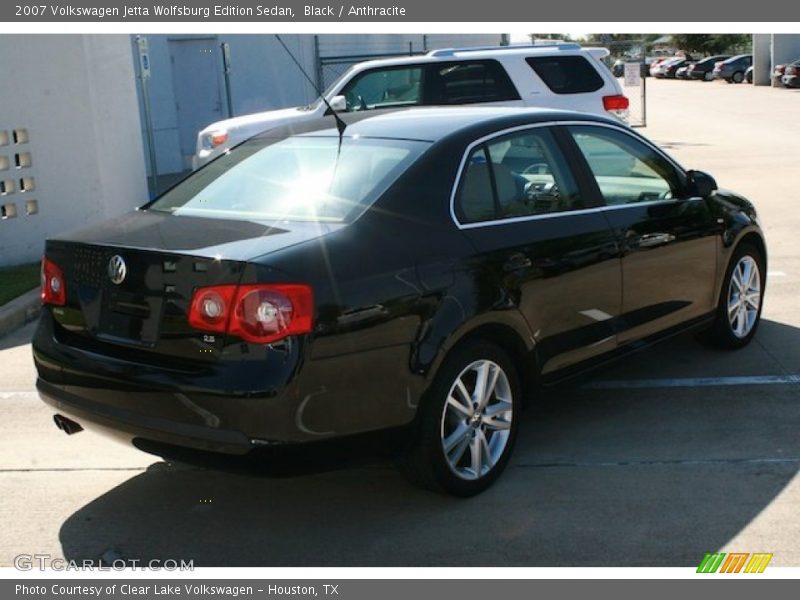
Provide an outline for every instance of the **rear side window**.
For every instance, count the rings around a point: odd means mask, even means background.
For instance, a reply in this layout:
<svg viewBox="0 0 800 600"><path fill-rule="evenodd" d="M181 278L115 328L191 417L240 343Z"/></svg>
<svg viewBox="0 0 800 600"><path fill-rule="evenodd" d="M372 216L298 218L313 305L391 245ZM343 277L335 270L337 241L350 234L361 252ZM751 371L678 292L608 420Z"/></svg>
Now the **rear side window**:
<svg viewBox="0 0 800 600"><path fill-rule="evenodd" d="M582 56L578 55L530 57L525 60L554 94L573 94L593 92L603 87L604 81L593 65Z"/></svg>
<svg viewBox="0 0 800 600"><path fill-rule="evenodd" d="M429 103L442 105L508 101L521 99L518 93L504 69L496 60L483 60L438 64L430 67L430 81L429 86L430 94Z"/></svg>
<svg viewBox="0 0 800 600"><path fill-rule="evenodd" d="M541 128L514 133L494 139L473 149L465 164L456 200L456 213L461 223L472 223L532 216L580 209L584 207L575 181L570 170L549 130Z"/></svg>

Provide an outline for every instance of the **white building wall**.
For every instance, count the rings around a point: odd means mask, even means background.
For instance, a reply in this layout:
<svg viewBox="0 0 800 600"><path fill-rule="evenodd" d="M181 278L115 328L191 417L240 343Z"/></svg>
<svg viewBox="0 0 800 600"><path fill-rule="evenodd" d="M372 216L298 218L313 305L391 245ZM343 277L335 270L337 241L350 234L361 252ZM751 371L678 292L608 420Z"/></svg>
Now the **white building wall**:
<svg viewBox="0 0 800 600"><path fill-rule="evenodd" d="M0 220L0 267L38 260L42 254L44 241L48 236L123 213L145 202L147 198L142 143L134 77L128 36L40 35L0 35L0 153L0 168L9 163L0 173L0 180L11 181L13 190L0 197L6 217ZM16 168L14 155L29 152L32 166ZM14 144L13 131L26 129L28 142ZM34 189L22 192L19 183L22 178L33 179ZM26 206L31 209L34 199L38 211L27 215ZM11 216L12 205L17 215Z"/></svg>

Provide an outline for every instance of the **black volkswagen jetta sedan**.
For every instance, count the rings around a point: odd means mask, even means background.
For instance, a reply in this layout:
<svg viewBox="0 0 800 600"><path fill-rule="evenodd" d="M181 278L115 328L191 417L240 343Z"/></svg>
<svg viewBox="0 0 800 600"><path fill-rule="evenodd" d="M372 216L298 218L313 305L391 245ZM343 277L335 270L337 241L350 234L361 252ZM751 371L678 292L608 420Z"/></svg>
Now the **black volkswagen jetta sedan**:
<svg viewBox="0 0 800 600"><path fill-rule="evenodd" d="M40 396L57 410L56 423L69 433L88 423L142 441L242 454L262 445L302 443L409 425L404 468L418 483L458 495L472 495L491 485L509 461L525 400L547 385L680 331L695 328L720 347L739 348L751 341L759 320L766 275L765 243L752 205L738 194L717 190L711 175L686 170L631 128L595 115L546 110L459 107L417 109L364 116L339 133L330 118L300 130L274 129L239 145L140 209L105 223L48 240L43 265L43 313L33 344Z"/></svg>

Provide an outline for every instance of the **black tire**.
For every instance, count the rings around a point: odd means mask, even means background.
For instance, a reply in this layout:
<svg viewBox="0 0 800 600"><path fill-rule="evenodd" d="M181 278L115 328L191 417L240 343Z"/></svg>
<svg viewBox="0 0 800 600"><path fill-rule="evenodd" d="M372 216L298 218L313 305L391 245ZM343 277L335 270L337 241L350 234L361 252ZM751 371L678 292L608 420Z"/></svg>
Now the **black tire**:
<svg viewBox="0 0 800 600"><path fill-rule="evenodd" d="M753 338L757 330L760 319L766 280L765 261L762 252L753 244L745 242L737 247L727 268L720 294L715 320L711 328L706 332L705 341L718 348L727 349L738 349L747 345ZM736 334L728 316L728 305L734 270L740 263L744 257L751 257L758 266L759 284L759 301L754 323L746 335L742 336Z"/></svg>
<svg viewBox="0 0 800 600"><path fill-rule="evenodd" d="M741 83L744 79L744 75L742 71L737 71L732 75L731 80L733 83L737 83L737 84Z"/></svg>
<svg viewBox="0 0 800 600"><path fill-rule="evenodd" d="M516 438L522 404L519 378L512 360L504 350L495 344L481 340L474 340L457 347L445 361L420 406L411 441L400 462L401 470L411 482L418 486L460 497L469 497L484 491L498 478L508 463ZM443 445L445 422L453 413L445 411L448 398L457 381L463 376L468 378L470 366L480 361L489 361L501 369L507 381L511 407L508 434L495 462L488 471L474 479L466 479L458 475L448 461ZM468 441L462 452L465 461L472 450L473 441ZM493 431L486 445L487 451L495 435ZM461 427L468 427L470 419L466 417ZM497 438L496 449L503 440ZM485 457L481 450L480 456Z"/></svg>

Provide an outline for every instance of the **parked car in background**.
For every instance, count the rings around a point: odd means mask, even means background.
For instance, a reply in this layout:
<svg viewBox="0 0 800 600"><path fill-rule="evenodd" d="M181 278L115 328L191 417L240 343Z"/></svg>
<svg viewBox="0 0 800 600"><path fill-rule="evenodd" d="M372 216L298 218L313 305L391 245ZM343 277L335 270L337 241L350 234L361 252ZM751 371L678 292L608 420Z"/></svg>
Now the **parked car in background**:
<svg viewBox="0 0 800 600"><path fill-rule="evenodd" d="M751 84L753 83L753 74L754 68L752 65L745 70L744 78L746 83Z"/></svg>
<svg viewBox="0 0 800 600"><path fill-rule="evenodd" d="M689 58L683 58L671 61L668 65L666 65L663 71L663 77L675 79L677 76L677 70L683 67L686 67L694 62Z"/></svg>
<svg viewBox="0 0 800 600"><path fill-rule="evenodd" d="M683 58L673 57L666 60L660 62L653 67L652 66L650 71L652 76L656 78L666 78L668 68L672 65L680 62L684 60Z"/></svg>
<svg viewBox="0 0 800 600"><path fill-rule="evenodd" d="M647 57L643 63L640 59L626 59L628 60L620 59L616 60L612 66L612 74L616 77L624 77L625 63L636 63L640 64L640 77L648 77L650 74L650 68L653 62L661 60L660 58L651 57Z"/></svg>
<svg viewBox="0 0 800 600"><path fill-rule="evenodd" d="M688 73L689 69L692 63L680 67L677 69L675 74L675 78L685 80L689 78Z"/></svg>
<svg viewBox="0 0 800 600"><path fill-rule="evenodd" d="M744 80L744 75L746 71L752 64L752 54L741 54L717 63L714 68L713 75L715 79L722 79L729 83L742 83Z"/></svg>
<svg viewBox="0 0 800 600"><path fill-rule="evenodd" d="M721 62L731 57L727 55L717 55L701 59L689 67L688 74L690 79L706 81L711 81L713 78L713 71L716 63Z"/></svg>
<svg viewBox="0 0 800 600"><path fill-rule="evenodd" d="M507 465L519 430L523 405L539 388L685 331L704 331L709 341L729 350L744 347L757 332L766 280L766 247L753 205L735 193L719 190L711 175L684 169L654 144L616 119L571 111L451 106L346 115L343 134L331 118L268 131L237 146L143 207L109 221L47 240L43 265L43 311L32 343L40 397L56 410L56 425L71 434L90 424L157 453L178 446L238 454L405 426L408 438L402 467L415 483L459 496L474 495L490 486Z"/></svg>
<svg viewBox="0 0 800 600"><path fill-rule="evenodd" d="M771 75L774 84L783 84L782 79L785 73L786 68L790 65L800 64L800 57L796 60L788 63L775 65L775 66Z"/></svg>
<svg viewBox="0 0 800 600"><path fill-rule="evenodd" d="M459 105L482 104L524 107L529 106L559 108L612 116L626 122L629 104L619 83L602 61L610 52L604 48L584 48L574 42L535 45L434 50L423 56L400 57L363 62L351 67L323 94L333 109L342 113L432 105ZM199 132L192 167L197 168L220 155L223 151L268 128L312 120L330 112L323 100L319 99L308 106L256 113L212 123Z"/></svg>
<svg viewBox="0 0 800 600"><path fill-rule="evenodd" d="M786 66L784 74L781 79L784 86L794 88L800 87L800 60L799 60Z"/></svg>

